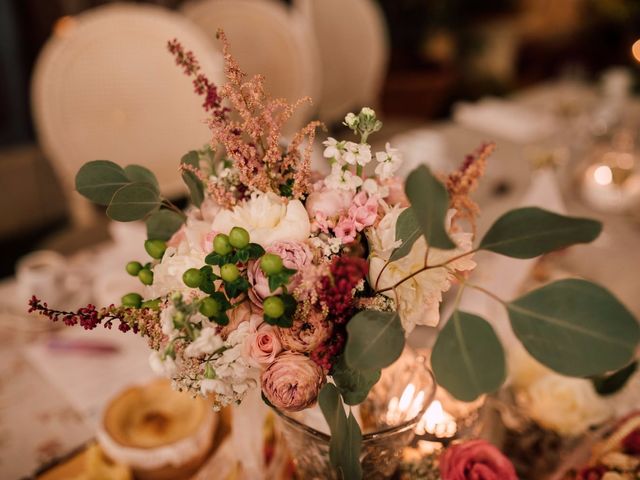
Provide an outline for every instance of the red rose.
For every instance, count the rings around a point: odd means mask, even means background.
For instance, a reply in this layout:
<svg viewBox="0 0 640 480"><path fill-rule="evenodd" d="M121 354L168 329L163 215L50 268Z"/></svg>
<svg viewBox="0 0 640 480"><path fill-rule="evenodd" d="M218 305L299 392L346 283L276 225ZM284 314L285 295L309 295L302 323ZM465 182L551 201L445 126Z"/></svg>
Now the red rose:
<svg viewBox="0 0 640 480"><path fill-rule="evenodd" d="M637 428L624 438L623 443L624 452L633 455L640 455L640 428Z"/></svg>
<svg viewBox="0 0 640 480"><path fill-rule="evenodd" d="M440 472L443 480L517 480L516 472L512 464L496 447L484 440L473 440L463 443L454 445L448 448L440 457Z"/></svg>

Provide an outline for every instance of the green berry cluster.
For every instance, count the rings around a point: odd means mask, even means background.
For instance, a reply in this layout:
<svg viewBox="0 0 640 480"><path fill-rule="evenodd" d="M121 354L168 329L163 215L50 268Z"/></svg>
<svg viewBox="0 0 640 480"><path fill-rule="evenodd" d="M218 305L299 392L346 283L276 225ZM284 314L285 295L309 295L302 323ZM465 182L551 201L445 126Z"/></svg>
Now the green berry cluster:
<svg viewBox="0 0 640 480"><path fill-rule="evenodd" d="M290 327L293 322L293 317L297 304L293 296L286 291L286 287L292 275L296 273L296 270L287 268L284 265L282 259L279 255L271 253L265 253L260 259L260 268L267 278L269 283L269 289L273 293L282 288L282 293L272 295L263 300L263 313L264 319L267 323L284 327Z"/></svg>
<svg viewBox="0 0 640 480"><path fill-rule="evenodd" d="M137 261L129 261L125 268L128 274L138 277L141 283L148 286L153 284L153 278L152 263L148 262L144 265ZM160 301L156 299L144 301L140 295L136 293L130 293L123 296L121 300L123 306L135 308L147 308L158 309ZM149 239L144 242L144 247L147 253L155 260L161 260L166 250L167 246L165 241L157 239Z"/></svg>

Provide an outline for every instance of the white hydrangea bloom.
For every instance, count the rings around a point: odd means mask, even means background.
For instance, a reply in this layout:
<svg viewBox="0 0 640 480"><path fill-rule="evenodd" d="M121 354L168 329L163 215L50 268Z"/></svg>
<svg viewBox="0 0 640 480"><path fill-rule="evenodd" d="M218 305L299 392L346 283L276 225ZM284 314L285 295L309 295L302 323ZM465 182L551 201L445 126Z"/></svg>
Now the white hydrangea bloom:
<svg viewBox="0 0 640 480"><path fill-rule="evenodd" d="M385 152L376 152L376 159L378 163L376 167L375 172L380 180L385 180L391 178L399 168L402 162L402 158L400 153L397 148L392 148L388 142L385 144Z"/></svg>

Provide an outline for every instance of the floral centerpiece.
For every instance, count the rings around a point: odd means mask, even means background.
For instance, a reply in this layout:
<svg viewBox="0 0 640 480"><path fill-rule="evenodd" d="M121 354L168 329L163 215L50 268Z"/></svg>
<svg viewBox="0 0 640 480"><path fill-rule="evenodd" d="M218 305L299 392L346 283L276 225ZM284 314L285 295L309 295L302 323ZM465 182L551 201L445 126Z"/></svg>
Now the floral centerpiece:
<svg viewBox="0 0 640 480"><path fill-rule="evenodd" d="M452 174L437 177L424 165L410 173L405 183L394 176L401 162L401 153L389 145L375 153L367 140L383 126L371 108L348 114L344 123L356 136L350 140L327 139L322 145L331 170L325 177L311 171L311 153L318 122L312 122L287 141L279 132L296 107L266 94L261 76L247 79L231 56L222 31L227 84L217 87L201 73L197 60L174 39L167 44L178 65L192 78L196 93L203 96L212 141L202 150L189 152L181 159L180 172L190 191L193 206L183 213L161 194L153 173L135 164L123 168L108 160L91 161L76 174L76 190L91 200L107 207L107 216L118 221L146 220L149 239L144 243L151 260L131 261L125 268L147 286L147 295L125 294L121 304L100 308L90 305L75 312L57 311L34 297L30 308L69 325L117 327L148 338L153 369L171 378L176 388L211 397L215 409L241 402L250 390L259 388L266 403L283 412L302 411L318 402L331 430L331 463L346 479L362 478L359 454L363 433L349 406L361 403L380 376L380 370L394 363L404 349L406 336L418 325L438 325L442 293L458 282L458 301L466 287L479 289L506 307L515 335L538 361L565 375L589 376L622 368L631 361L640 336L636 320L607 290L584 280L571 279L552 283L515 300L502 299L467 280L467 273L475 268L474 253L481 249L517 258L529 258L574 244L596 239L602 226L593 220L560 216L537 208L522 208L503 215L474 247L474 221L479 209L469 196L477 184L493 145L484 145ZM505 379L504 349L488 320L456 309L441 331L430 358L438 383L464 401L498 389Z"/></svg>

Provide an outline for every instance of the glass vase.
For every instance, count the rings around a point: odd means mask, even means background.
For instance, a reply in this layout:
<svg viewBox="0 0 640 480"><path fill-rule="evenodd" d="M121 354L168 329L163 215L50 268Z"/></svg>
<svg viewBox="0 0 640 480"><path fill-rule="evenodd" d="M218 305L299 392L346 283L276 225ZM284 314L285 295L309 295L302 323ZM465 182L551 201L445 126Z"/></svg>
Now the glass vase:
<svg viewBox="0 0 640 480"><path fill-rule="evenodd" d="M411 443L415 435L415 429L427 408L433 400L436 388L435 380L423 357L419 356L406 349L399 360L383 371L380 381L373 388L366 399L359 407L360 423L363 434L361 457L364 478L374 480L390 478L395 472L402 457L403 449ZM307 480L332 479L338 480L340 477L331 465L329 458L329 435L310 426L299 416L275 410L277 414L279 427L295 465L298 478Z"/></svg>

